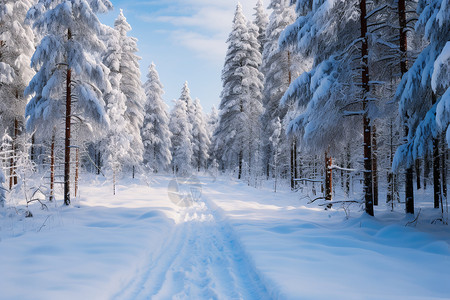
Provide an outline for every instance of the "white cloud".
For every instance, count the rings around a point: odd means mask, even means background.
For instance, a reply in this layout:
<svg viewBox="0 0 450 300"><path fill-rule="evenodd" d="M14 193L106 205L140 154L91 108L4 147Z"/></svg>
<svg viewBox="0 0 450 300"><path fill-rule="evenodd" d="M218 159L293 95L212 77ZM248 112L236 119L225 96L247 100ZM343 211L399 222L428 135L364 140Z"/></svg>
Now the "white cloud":
<svg viewBox="0 0 450 300"><path fill-rule="evenodd" d="M233 17L237 2L228 0L166 0L163 7L158 10L154 10L151 14L141 14L140 18L146 22L166 24L170 24L173 29L168 29L171 39L175 44L183 46L193 51L199 56L214 62L223 61L227 49L226 40L231 29ZM256 0L241 0L245 15L249 19L253 19L254 7L256 4ZM145 5L154 5L162 1L146 1Z"/></svg>
<svg viewBox="0 0 450 300"><path fill-rule="evenodd" d="M197 32L191 31L178 30L171 32L171 38L174 42L174 43L182 45L187 48L195 52L197 57L206 59L212 62L221 64L225 57L227 47L225 41L222 37L213 37L204 35Z"/></svg>

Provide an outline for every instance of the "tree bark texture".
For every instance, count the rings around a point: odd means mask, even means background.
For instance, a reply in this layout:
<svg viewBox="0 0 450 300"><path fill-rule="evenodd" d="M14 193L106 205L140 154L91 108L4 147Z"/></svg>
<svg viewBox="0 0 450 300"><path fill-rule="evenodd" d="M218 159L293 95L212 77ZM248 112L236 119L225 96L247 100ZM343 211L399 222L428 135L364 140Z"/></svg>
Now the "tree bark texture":
<svg viewBox="0 0 450 300"><path fill-rule="evenodd" d="M71 91L71 69L68 67L66 75L66 104L65 127L65 151L64 174L64 205L70 205L70 164L71 128L71 110L72 106ZM70 29L68 31L68 40L72 39L72 35Z"/></svg>
<svg viewBox="0 0 450 300"><path fill-rule="evenodd" d="M55 171L55 135L53 132L52 137L51 145L50 162L50 190L49 201L53 201L54 199L54 191Z"/></svg>
<svg viewBox="0 0 450 300"><path fill-rule="evenodd" d="M368 116L368 98L370 90L369 81L368 50L367 25L367 15L366 0L360 0L360 14L361 32L362 44L361 48L362 82L363 93L362 100L364 114L363 119L363 128L364 150L364 189L365 209L366 213L372 216L374 215L373 203L372 184L372 162L371 139L372 137L370 119Z"/></svg>
<svg viewBox="0 0 450 300"><path fill-rule="evenodd" d="M378 190L378 165L377 138L377 134L376 127L374 124L372 127L372 170L373 190L373 196L374 206L378 206L379 195Z"/></svg>
<svg viewBox="0 0 450 300"><path fill-rule="evenodd" d="M398 0L399 31L400 52L401 54L400 62L401 76L403 76L407 71L407 28L406 11L406 7L405 0ZM405 207L406 213L414 214L414 200L413 177L413 170L412 166L407 167L405 175ZM408 135L408 128L405 128L405 137L409 136Z"/></svg>
<svg viewBox="0 0 450 300"><path fill-rule="evenodd" d="M329 153L325 152L325 200L327 200L331 201L332 199L332 158L327 154Z"/></svg>

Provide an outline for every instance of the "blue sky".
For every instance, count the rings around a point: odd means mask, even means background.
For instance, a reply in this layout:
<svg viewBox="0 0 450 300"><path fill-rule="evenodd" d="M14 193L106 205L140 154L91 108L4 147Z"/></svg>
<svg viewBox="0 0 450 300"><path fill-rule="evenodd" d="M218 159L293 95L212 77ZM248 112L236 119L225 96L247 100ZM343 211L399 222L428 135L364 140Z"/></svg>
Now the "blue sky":
<svg viewBox="0 0 450 300"><path fill-rule="evenodd" d="M138 45L140 50L138 55L142 57L141 63L142 80L144 80L149 64L154 61L165 89L164 101L172 107L172 100L179 98L184 81L188 81L192 98L199 98L206 112L210 111L212 105L219 106L221 88L221 73L227 47L226 40L230 32L237 0L140 0L136 1L116 0L111 0L115 10L99 17L102 22L111 26L119 13L119 9L123 9L125 16L133 29L129 34L139 39ZM240 0L247 18L253 19L254 8L257 0Z"/></svg>

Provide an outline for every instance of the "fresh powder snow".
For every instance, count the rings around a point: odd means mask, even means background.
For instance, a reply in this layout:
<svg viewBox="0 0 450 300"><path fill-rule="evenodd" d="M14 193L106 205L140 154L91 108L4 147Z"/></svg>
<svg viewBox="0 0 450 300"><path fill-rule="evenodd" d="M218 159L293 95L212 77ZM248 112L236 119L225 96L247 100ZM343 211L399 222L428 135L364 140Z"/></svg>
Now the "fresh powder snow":
<svg viewBox="0 0 450 300"><path fill-rule="evenodd" d="M445 226L431 226L427 221L429 209L425 208L416 226L405 226L408 221L401 212L388 213L379 208L380 219L375 219L366 215L356 206L352 208L347 219L344 209L333 209L326 211L285 189L275 194L270 186L256 189L226 176L216 178L211 174L199 177L201 193L188 207L179 206L169 199L168 188L173 176L158 175L134 180L123 180L117 188L117 196L112 196L109 182L102 177L88 176L83 180L81 196L69 207L64 207L60 201L48 204L48 211L41 211L38 205L30 206L35 218L19 218L11 208L5 211L0 220L0 269L0 279L1 299L352 299L447 299L449 295L450 265L450 234Z"/></svg>

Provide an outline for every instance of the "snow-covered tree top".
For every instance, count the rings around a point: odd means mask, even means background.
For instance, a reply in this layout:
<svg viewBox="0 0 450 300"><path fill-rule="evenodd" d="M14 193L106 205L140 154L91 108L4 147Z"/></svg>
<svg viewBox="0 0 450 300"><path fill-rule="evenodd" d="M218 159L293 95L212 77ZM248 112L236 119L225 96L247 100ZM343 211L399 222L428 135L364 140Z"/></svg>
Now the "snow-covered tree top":
<svg viewBox="0 0 450 300"><path fill-rule="evenodd" d="M120 12L114 23L114 25L115 29L119 31L122 37L123 36L124 36L132 29L130 25L127 21L126 17L124 16L123 11L124 10L120 9Z"/></svg>
<svg viewBox="0 0 450 300"><path fill-rule="evenodd" d="M155 94L157 94L160 98L164 93L163 89L164 87L160 81L159 75L156 69L156 65L152 62L148 69L147 80L144 84L144 88L148 98L150 93Z"/></svg>

